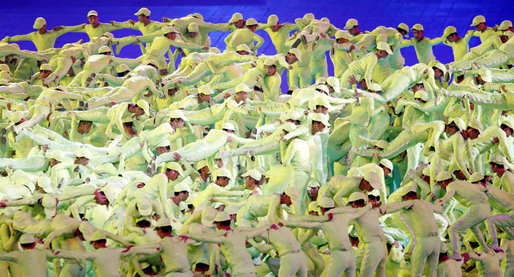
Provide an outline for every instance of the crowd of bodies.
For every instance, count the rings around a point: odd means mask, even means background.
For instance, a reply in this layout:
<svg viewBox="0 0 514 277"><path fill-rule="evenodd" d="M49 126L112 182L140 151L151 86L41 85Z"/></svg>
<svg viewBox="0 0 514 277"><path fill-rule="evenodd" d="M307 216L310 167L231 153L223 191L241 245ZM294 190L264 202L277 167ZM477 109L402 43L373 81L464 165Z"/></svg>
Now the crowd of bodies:
<svg viewBox="0 0 514 277"><path fill-rule="evenodd" d="M150 10L142 7L136 14L138 21L99 23L97 11L87 13L88 24L47 28L45 18L37 18L32 33L4 38L0 44L0 104L1 110L0 157L0 276L343 276L477 276L514 276L514 158L513 29L510 20L490 29L483 16L476 16L463 37L450 25L439 38L425 38L420 23L411 28L403 23L394 28L380 26L369 32L360 32L357 20L350 18L342 29L309 13L291 23L282 23L272 14L264 24L235 12L228 23L209 23L198 12L181 18L165 18L160 22L150 20ZM431 46L442 43L453 48L454 61L446 65L436 61ZM68 32L86 32L90 39L54 48L56 38ZM276 55L256 55L264 40L256 31L265 30L276 49ZM143 55L134 59L117 57L124 45L139 44ZM225 51L210 46L209 32L227 32ZM414 45L419 63L406 67L400 49ZM126 28L140 30L141 35L116 38L109 32ZM13 41L32 40L38 51L21 50ZM469 49L470 38L479 36L481 45ZM288 91L281 91L282 75L287 76ZM327 58L331 58L335 72L328 73Z"/></svg>

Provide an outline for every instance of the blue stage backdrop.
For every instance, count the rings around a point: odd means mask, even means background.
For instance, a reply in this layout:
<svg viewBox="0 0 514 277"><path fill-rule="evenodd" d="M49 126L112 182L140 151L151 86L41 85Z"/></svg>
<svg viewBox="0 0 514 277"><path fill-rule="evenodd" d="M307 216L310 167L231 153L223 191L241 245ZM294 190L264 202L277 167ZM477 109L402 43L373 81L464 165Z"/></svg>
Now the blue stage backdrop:
<svg viewBox="0 0 514 277"><path fill-rule="evenodd" d="M99 12L101 22L120 21L131 19L138 20L133 14L144 5L152 11L151 19L160 21L162 17L177 18L196 12L201 13L208 22L227 22L234 12L241 12L245 18L253 17L264 24L270 14L277 14L281 22L291 22L309 12L315 13L316 18L328 17L335 26L342 28L348 18L358 18L361 31L371 30L380 25L396 27L402 21L411 27L417 23L423 23L426 37L431 38L442 35L445 26L454 25L462 37L469 28L472 18L480 13L486 17L488 26L493 26L506 19L512 20L514 13L513 2L505 0L495 1L433 0L389 1L369 0L365 1L327 0L292 0L288 1L270 0L253 0L249 1L227 0L192 0L156 1L112 0L102 1L98 0L68 1L53 0L39 1L27 1L3 0L1 8L0 37L33 32L32 26L36 17L41 16L45 17L49 28L59 25L75 25L87 22L86 13L93 8ZM434 52L437 59L444 63L450 62L452 57L451 48L441 44L434 47ZM85 33L69 33L58 39L56 48L66 43L76 41L82 38L87 40ZM214 46L222 50L226 47L223 42L226 33L216 32L210 34ZM133 45L122 48L121 57L136 57L141 54L138 46ZM263 30L257 32L267 40L258 53L271 54L275 52L268 36ZM417 62L413 47L401 49L408 66ZM140 33L134 30L121 30L112 32L117 37ZM20 42L19 45L24 49L36 50L31 42ZM479 43L478 38L473 38L470 43L472 47Z"/></svg>

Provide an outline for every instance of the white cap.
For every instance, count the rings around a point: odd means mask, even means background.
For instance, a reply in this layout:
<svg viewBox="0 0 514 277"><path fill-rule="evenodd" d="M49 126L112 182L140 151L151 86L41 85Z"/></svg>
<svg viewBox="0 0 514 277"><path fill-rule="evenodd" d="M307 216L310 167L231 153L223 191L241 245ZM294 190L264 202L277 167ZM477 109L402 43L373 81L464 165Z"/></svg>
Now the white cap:
<svg viewBox="0 0 514 277"><path fill-rule="evenodd" d="M338 31L337 31L335 35L335 39L343 38L347 39L351 39L352 38L351 34L350 34L346 31L340 30Z"/></svg>
<svg viewBox="0 0 514 277"><path fill-rule="evenodd" d="M408 25L404 23L400 23L397 27L398 28L406 31L408 33L404 36L408 36L409 29Z"/></svg>
<svg viewBox="0 0 514 277"><path fill-rule="evenodd" d="M218 212L214 220L214 222L220 222L229 221L231 220L230 215L226 212Z"/></svg>
<svg viewBox="0 0 514 277"><path fill-rule="evenodd" d="M53 150L49 150L45 152L46 157L47 157L51 159L52 158L58 161L65 163L73 163L75 156L73 153L61 151Z"/></svg>
<svg viewBox="0 0 514 277"><path fill-rule="evenodd" d="M269 16L267 20L267 24L271 26L275 26L279 21L279 19L277 15L273 14Z"/></svg>
<svg viewBox="0 0 514 277"><path fill-rule="evenodd" d="M74 153L76 157L81 157L85 158L90 159L94 156L93 155L88 149L84 148L78 148L72 153Z"/></svg>
<svg viewBox="0 0 514 277"><path fill-rule="evenodd" d="M183 176L183 171L182 167L179 163L175 162L170 162L166 164L165 169L169 169L174 170L178 172L180 176Z"/></svg>
<svg viewBox="0 0 514 277"><path fill-rule="evenodd" d="M371 187L372 187L375 189L381 189L381 184L379 178L379 177L376 172L369 170L363 170L364 179L370 183Z"/></svg>
<svg viewBox="0 0 514 277"><path fill-rule="evenodd" d="M304 115L300 110L296 109L289 109L285 115L284 119L287 120L300 120L302 119Z"/></svg>
<svg viewBox="0 0 514 277"><path fill-rule="evenodd" d="M248 20L247 18L246 25L247 26L257 25L259 23L253 18L249 18Z"/></svg>
<svg viewBox="0 0 514 277"><path fill-rule="evenodd" d="M483 174L479 172L476 172L472 174L469 179L469 182L472 183L480 181L484 179L484 175Z"/></svg>
<svg viewBox="0 0 514 277"><path fill-rule="evenodd" d="M339 79L333 76L331 76L327 78L326 83L332 87L336 93L340 92L340 83Z"/></svg>
<svg viewBox="0 0 514 277"><path fill-rule="evenodd" d="M165 25L167 26L163 26L160 30L163 34L174 33L179 33L174 27L170 25Z"/></svg>
<svg viewBox="0 0 514 277"><path fill-rule="evenodd" d="M386 51L389 55L392 55L393 53L390 46L385 42L382 41L377 43L377 50L382 50Z"/></svg>
<svg viewBox="0 0 514 277"><path fill-rule="evenodd" d="M367 198L365 194L359 191L355 192L354 192L349 196L348 201L349 202L354 202L360 200L364 200L365 204L367 199Z"/></svg>
<svg viewBox="0 0 514 277"><path fill-rule="evenodd" d="M329 92L329 88L325 85L317 85L313 88L318 89L326 93L327 95Z"/></svg>
<svg viewBox="0 0 514 277"><path fill-rule="evenodd" d="M4 79L0 79L0 85L6 86L10 83L8 81Z"/></svg>
<svg viewBox="0 0 514 277"><path fill-rule="evenodd" d="M199 27L197 23L193 22L191 23L187 26L187 31L191 33L199 32Z"/></svg>
<svg viewBox="0 0 514 277"><path fill-rule="evenodd" d="M429 65L438 69L440 69L443 73L444 76L447 72L446 66L443 64L437 61L432 61L434 62L430 62Z"/></svg>
<svg viewBox="0 0 514 277"><path fill-rule="evenodd" d="M212 88L208 85L203 85L198 88L198 92L199 94L201 93L205 95L209 95L213 94Z"/></svg>
<svg viewBox="0 0 514 277"><path fill-rule="evenodd" d="M294 187L290 186L286 188L285 187L284 193L288 196L293 200L298 200L299 194L298 190Z"/></svg>
<svg viewBox="0 0 514 277"><path fill-rule="evenodd" d="M234 23L240 20L243 20L243 15L241 13L237 12L235 13L234 13L228 23Z"/></svg>
<svg viewBox="0 0 514 277"><path fill-rule="evenodd" d="M312 113L311 116L311 120L314 121L320 122L324 124L326 128L330 126L330 123L328 121L328 115L327 115L320 113Z"/></svg>
<svg viewBox="0 0 514 277"><path fill-rule="evenodd" d="M370 196L376 196L374 197L379 196L380 196L381 192L380 190L376 189L372 190L372 191L367 193L369 197Z"/></svg>
<svg viewBox="0 0 514 277"><path fill-rule="evenodd" d="M450 26L446 27L443 34L443 38L445 38L451 34L456 33L457 31L457 29L453 26Z"/></svg>
<svg viewBox="0 0 514 277"><path fill-rule="evenodd" d="M197 211L197 212L201 212L201 221L202 225L209 227L212 226L213 223L216 217L217 211L217 210L211 207L207 206L208 207L204 207L201 211Z"/></svg>
<svg viewBox="0 0 514 277"><path fill-rule="evenodd" d="M177 119L179 118L185 120L183 121L187 120L182 111L178 110L173 110L167 113L167 117L171 119Z"/></svg>
<svg viewBox="0 0 514 277"><path fill-rule="evenodd" d="M392 172L394 167L393 166L392 162L390 160L386 159L382 159L379 163L380 164L391 170L391 171L388 175L388 176L392 176Z"/></svg>
<svg viewBox="0 0 514 277"><path fill-rule="evenodd" d="M331 208L335 207L335 204L333 199L326 197L322 197L322 198L317 200L317 203L319 207L326 208Z"/></svg>
<svg viewBox="0 0 514 277"><path fill-rule="evenodd" d="M148 8L144 7L142 7L139 11L134 14L134 15L139 16L139 15L150 16L151 12Z"/></svg>
<svg viewBox="0 0 514 277"><path fill-rule="evenodd" d="M94 232L91 236L90 241L106 240L104 239L106 239L106 235L102 232L98 230Z"/></svg>
<svg viewBox="0 0 514 277"><path fill-rule="evenodd" d="M485 17L481 15L480 15L473 17L472 23L473 24L469 25L473 27L476 26L481 23L485 23L486 21Z"/></svg>
<svg viewBox="0 0 514 277"><path fill-rule="evenodd" d="M348 19L345 25L344 29L347 30L348 30L358 25L358 21L356 19L352 18L350 19Z"/></svg>
<svg viewBox="0 0 514 277"><path fill-rule="evenodd" d="M376 92L382 91L382 90L381 86L377 83L373 83L375 82L372 83L368 85L368 90L373 91L378 91Z"/></svg>
<svg viewBox="0 0 514 277"><path fill-rule="evenodd" d="M42 71L44 70L53 71L52 68L53 67L49 64L43 64L40 66L40 70Z"/></svg>
<svg viewBox="0 0 514 277"><path fill-rule="evenodd" d="M105 46L101 46L98 50L98 53L102 54L104 53L111 52L111 48L108 48L110 47L103 45Z"/></svg>
<svg viewBox="0 0 514 277"><path fill-rule="evenodd" d="M218 177L228 177L226 178L232 179L232 176L230 171L226 168L218 168L220 169L216 170L215 175Z"/></svg>
<svg viewBox="0 0 514 277"><path fill-rule="evenodd" d="M408 185L400 188L402 193L402 197L403 196L409 193L410 192L415 192L417 193L416 187L413 185Z"/></svg>
<svg viewBox="0 0 514 277"><path fill-rule="evenodd" d="M234 124L233 124L230 122L225 122L223 123L221 128L223 129L235 131L235 127Z"/></svg>
<svg viewBox="0 0 514 277"><path fill-rule="evenodd" d="M190 186L189 186L187 181L183 180L185 181L180 182L174 186L174 192L182 192L184 191L191 192Z"/></svg>
<svg viewBox="0 0 514 277"><path fill-rule="evenodd" d="M513 27L513 25L511 21L509 20L506 20L502 21L502 22L498 28L499 31L505 31L512 27Z"/></svg>
<svg viewBox="0 0 514 277"><path fill-rule="evenodd" d="M19 239L19 243L22 244L31 244L36 242L36 241L35 237L31 234L24 233L26 234L21 235Z"/></svg>
<svg viewBox="0 0 514 277"><path fill-rule="evenodd" d="M155 227L161 227L172 226L171 221L169 218L161 217L156 223Z"/></svg>
<svg viewBox="0 0 514 277"><path fill-rule="evenodd" d="M87 15L87 17L92 16L98 16L98 14L96 10L90 10Z"/></svg>
<svg viewBox="0 0 514 277"><path fill-rule="evenodd" d="M130 69L128 65L126 64L121 64L116 67L116 72L118 73L127 72L125 71L130 71Z"/></svg>
<svg viewBox="0 0 514 277"><path fill-rule="evenodd" d="M292 48L287 52L293 54L296 56L297 60L301 62L302 60L302 55L299 49L297 48Z"/></svg>
<svg viewBox="0 0 514 277"><path fill-rule="evenodd" d="M136 105L144 110L145 115L150 116L150 107L147 101L146 101L142 99L141 99L136 102Z"/></svg>
<svg viewBox="0 0 514 277"><path fill-rule="evenodd" d="M483 127L481 122L475 119L473 120L472 120L468 123L468 127L474 128L475 129L479 131L480 132L484 131L483 130Z"/></svg>
<svg viewBox="0 0 514 277"><path fill-rule="evenodd" d="M266 66L271 66L276 64L276 62L274 58L269 57L269 58L264 59L263 65L264 64Z"/></svg>
<svg viewBox="0 0 514 277"><path fill-rule="evenodd" d="M295 130L297 129L297 127L294 123L290 122L286 122L282 125L282 129L287 132L290 133Z"/></svg>
<svg viewBox="0 0 514 277"><path fill-rule="evenodd" d="M262 176L261 172L256 169L252 169L246 172L246 173L242 175L242 177L246 177L248 176L254 179L255 180L259 181L262 177Z"/></svg>
<svg viewBox="0 0 514 277"><path fill-rule="evenodd" d="M37 30L38 30L43 27L43 26L47 24L45 19L42 17L38 17L35 21L33 25L33 28Z"/></svg>
<svg viewBox="0 0 514 277"><path fill-rule="evenodd" d="M149 216L151 215L153 210L152 206L151 201L150 199L146 197L143 197L137 201L137 210L138 210L140 215L143 216Z"/></svg>
<svg viewBox="0 0 514 277"><path fill-rule="evenodd" d="M303 19L312 20L316 19L315 18L315 17L313 13L306 13L303 17Z"/></svg>
<svg viewBox="0 0 514 277"><path fill-rule="evenodd" d="M352 169L351 167L347 174L348 177L359 178L364 178L364 174L361 168L357 167L353 167Z"/></svg>
<svg viewBox="0 0 514 277"><path fill-rule="evenodd" d="M253 90L249 88L246 84L242 83L241 83L239 84L235 87L235 89L236 93L240 92L244 92L251 93Z"/></svg>
<svg viewBox="0 0 514 277"><path fill-rule="evenodd" d="M459 118L451 118L448 120L448 124L453 123L451 122L455 123L455 124L461 131L466 129L466 125L463 119Z"/></svg>
<svg viewBox="0 0 514 277"><path fill-rule="evenodd" d="M508 163L506 159L503 155L499 154L495 154L490 157L490 159L486 162L490 163L494 163L502 165L507 165Z"/></svg>
<svg viewBox="0 0 514 277"><path fill-rule="evenodd" d="M159 143L155 146L158 147L166 147L171 145L169 140L166 138L167 139L164 139Z"/></svg>
<svg viewBox="0 0 514 277"><path fill-rule="evenodd" d="M42 175L38 177L37 185L46 193L53 193L54 189L51 181L49 177L45 175Z"/></svg>
<svg viewBox="0 0 514 277"><path fill-rule="evenodd" d="M491 71L487 68L480 68L478 72L478 73L481 77L482 80L486 82L491 83L492 81L492 76Z"/></svg>
<svg viewBox="0 0 514 277"><path fill-rule="evenodd" d="M436 182L443 181L450 179L452 179L452 176L450 172L446 171L443 171L439 173L436 178Z"/></svg>
<svg viewBox="0 0 514 277"><path fill-rule="evenodd" d="M418 23L419 24L415 24L412 28L412 30L423 31L424 31L424 29L422 25Z"/></svg>
<svg viewBox="0 0 514 277"><path fill-rule="evenodd" d="M506 118L502 119L500 126L501 125L505 125L510 128L513 129L514 129L514 123L513 121L508 119L509 118Z"/></svg>
<svg viewBox="0 0 514 277"><path fill-rule="evenodd" d="M208 167L209 166L206 160L201 160L198 162L197 163L195 167L196 170L199 170L205 167L206 166Z"/></svg>
<svg viewBox="0 0 514 277"><path fill-rule="evenodd" d="M380 148L384 149L390 144L387 141L383 140L377 140L374 144L374 145L379 147Z"/></svg>
<svg viewBox="0 0 514 277"><path fill-rule="evenodd" d="M187 16L189 17L193 17L197 18L201 20L204 20L204 18L202 14L198 13L194 13Z"/></svg>
<svg viewBox="0 0 514 277"><path fill-rule="evenodd" d="M252 52L248 45L244 44L241 44L236 47L236 51L245 51L249 53L253 53Z"/></svg>
<svg viewBox="0 0 514 277"><path fill-rule="evenodd" d="M425 101L429 100L428 99L428 95L426 91L424 90L419 90L415 92L414 97L415 98L419 98Z"/></svg>

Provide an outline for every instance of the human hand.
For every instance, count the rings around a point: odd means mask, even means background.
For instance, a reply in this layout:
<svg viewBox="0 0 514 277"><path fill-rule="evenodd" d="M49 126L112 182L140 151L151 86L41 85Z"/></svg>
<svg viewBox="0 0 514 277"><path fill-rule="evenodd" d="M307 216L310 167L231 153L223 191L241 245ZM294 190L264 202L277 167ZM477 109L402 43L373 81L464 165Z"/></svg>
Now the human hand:
<svg viewBox="0 0 514 277"><path fill-rule="evenodd" d="M128 247L123 250L122 249L122 253L126 253L127 252L132 248L135 246L133 245L129 245Z"/></svg>
<svg viewBox="0 0 514 277"><path fill-rule="evenodd" d="M135 21L133 20L128 20L129 23L133 25L135 24Z"/></svg>
<svg viewBox="0 0 514 277"><path fill-rule="evenodd" d="M173 155L173 156L176 162L177 160L177 162L182 158L181 155L179 153L175 152Z"/></svg>
<svg viewBox="0 0 514 277"><path fill-rule="evenodd" d="M328 213L328 220L331 221L332 221L334 217L333 213Z"/></svg>
<svg viewBox="0 0 514 277"><path fill-rule="evenodd" d="M351 76L350 76L348 80L349 80L349 82L353 85L357 83L356 79L354 75L353 75Z"/></svg>
<svg viewBox="0 0 514 277"><path fill-rule="evenodd" d="M184 241L185 243L189 238L190 237L185 235L182 235L178 236L180 240Z"/></svg>

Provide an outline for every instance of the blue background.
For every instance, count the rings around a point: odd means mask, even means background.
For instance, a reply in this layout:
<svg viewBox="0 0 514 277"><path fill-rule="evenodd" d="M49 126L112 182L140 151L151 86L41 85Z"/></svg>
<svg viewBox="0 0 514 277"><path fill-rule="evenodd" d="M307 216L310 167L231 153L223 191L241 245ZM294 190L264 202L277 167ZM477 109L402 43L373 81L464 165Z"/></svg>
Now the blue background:
<svg viewBox="0 0 514 277"><path fill-rule="evenodd" d="M108 1L104 0L64 1L55 0L39 1L23 1L3 0L0 9L2 16L0 23L0 37L33 32L32 26L36 17L41 16L45 17L49 28L59 25L75 25L87 22L86 14L91 9L98 10L101 22L107 22L111 20L122 21L129 19L138 20L133 14L142 6L148 7L152 12L150 19L161 21L161 17L178 18L194 12L200 12L206 20L214 23L227 22L234 12L241 12L246 19L252 17L262 23L266 22L268 16L274 13L278 15L281 22L291 22L309 12L313 12L317 18L328 17L334 25L340 28L344 27L346 20L352 17L358 19L361 31L371 30L380 25L395 27L402 21L411 27L416 23L423 23L426 37L431 38L442 35L445 26L453 25L457 28L459 35L463 36L466 30L473 29L469 26L475 15L481 14L486 17L487 25L491 27L506 19L512 20L514 14L513 1L485 1L441 0L387 1L369 1L299 0L289 1L265 0L239 1L235 0L195 1L178 0L170 1L142 1L124 0ZM434 47L434 53L437 59L445 63L452 60L451 48L442 44ZM83 33L70 33L58 38L56 48L67 42L76 41L83 37L87 42L87 35ZM274 54L275 50L267 34L263 31L257 32L267 40L258 53ZM215 32L210 35L214 46L223 50L225 46L223 40L227 33ZM411 65L417 62L414 49L410 47L402 49L402 53L406 59L406 65ZM119 56L136 57L140 55L139 46L131 45L124 48ZM117 37L140 33L134 30L121 30L112 32ZM18 42L23 49L36 50L31 42ZM473 38L470 43L472 47L479 43L479 38Z"/></svg>

